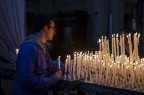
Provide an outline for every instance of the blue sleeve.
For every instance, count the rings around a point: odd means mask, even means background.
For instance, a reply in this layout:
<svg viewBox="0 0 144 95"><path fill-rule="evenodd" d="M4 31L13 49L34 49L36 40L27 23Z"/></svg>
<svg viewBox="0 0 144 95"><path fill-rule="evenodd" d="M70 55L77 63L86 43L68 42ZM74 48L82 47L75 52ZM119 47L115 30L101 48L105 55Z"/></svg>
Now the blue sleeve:
<svg viewBox="0 0 144 95"><path fill-rule="evenodd" d="M31 88L42 89L46 89L44 88L48 89L50 85L54 83L57 80L53 77L47 78L40 75L35 75L34 73L34 69L35 63L37 60L37 51L35 46L33 45L24 45L20 50L17 60L16 74L17 82L18 80L20 84L25 87Z"/></svg>
<svg viewBox="0 0 144 95"><path fill-rule="evenodd" d="M58 65L58 60L53 60L51 58L48 64L48 70L51 72L49 73L53 73L59 70ZM60 61L60 65L62 66L60 66L63 74L65 73L65 63L62 61Z"/></svg>

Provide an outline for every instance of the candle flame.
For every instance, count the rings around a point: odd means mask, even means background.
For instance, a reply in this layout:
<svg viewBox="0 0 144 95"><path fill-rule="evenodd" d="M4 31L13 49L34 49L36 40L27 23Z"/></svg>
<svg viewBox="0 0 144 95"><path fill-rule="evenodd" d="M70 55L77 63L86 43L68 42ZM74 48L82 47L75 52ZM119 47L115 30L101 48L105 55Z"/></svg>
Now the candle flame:
<svg viewBox="0 0 144 95"><path fill-rule="evenodd" d="M118 34L116 34L116 37L118 37Z"/></svg>
<svg viewBox="0 0 144 95"><path fill-rule="evenodd" d="M138 37L140 37L140 33L138 33Z"/></svg>
<svg viewBox="0 0 144 95"><path fill-rule="evenodd" d="M128 69L130 67L128 66L125 68Z"/></svg>

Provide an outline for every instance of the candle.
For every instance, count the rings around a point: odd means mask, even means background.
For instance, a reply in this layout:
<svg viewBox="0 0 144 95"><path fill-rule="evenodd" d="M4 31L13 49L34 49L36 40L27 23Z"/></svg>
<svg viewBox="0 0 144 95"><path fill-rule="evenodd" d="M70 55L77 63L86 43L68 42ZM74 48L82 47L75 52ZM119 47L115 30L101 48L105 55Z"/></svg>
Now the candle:
<svg viewBox="0 0 144 95"><path fill-rule="evenodd" d="M73 60L71 60L70 65L71 69L70 67L70 72L71 78L72 80L73 73L72 69L73 71Z"/></svg>
<svg viewBox="0 0 144 95"><path fill-rule="evenodd" d="M132 88L134 88L135 82L135 75L134 70L135 66L134 68L134 63L129 65L132 67L130 67L130 71L132 80Z"/></svg>
<svg viewBox="0 0 144 95"><path fill-rule="evenodd" d="M122 47L122 37L120 35L120 43L121 55L122 55L123 48Z"/></svg>
<svg viewBox="0 0 144 95"><path fill-rule="evenodd" d="M102 51L101 46L101 40L99 38L99 45L100 53Z"/></svg>
<svg viewBox="0 0 144 95"><path fill-rule="evenodd" d="M60 64L60 55L58 58L58 68L61 69Z"/></svg>
<svg viewBox="0 0 144 95"><path fill-rule="evenodd" d="M129 66L126 66L125 71L126 72L125 76L126 80L125 79L126 83L126 88L129 84L130 82L131 84L131 71L129 70Z"/></svg>
<svg viewBox="0 0 144 95"><path fill-rule="evenodd" d="M18 55L19 51L18 47L16 50L16 55Z"/></svg>
<svg viewBox="0 0 144 95"><path fill-rule="evenodd" d="M119 45L118 34L116 36L116 42L117 52L117 56L119 56Z"/></svg>
<svg viewBox="0 0 144 95"><path fill-rule="evenodd" d="M108 56L110 56L110 51L109 44L109 40L107 40L107 44L108 52Z"/></svg>
<svg viewBox="0 0 144 95"><path fill-rule="evenodd" d="M114 39L112 34L112 55L114 55L114 47L113 49L114 45L114 40L113 42Z"/></svg>
<svg viewBox="0 0 144 95"><path fill-rule="evenodd" d="M105 52L104 45L104 40L102 35L102 54L106 53Z"/></svg>
<svg viewBox="0 0 144 95"><path fill-rule="evenodd" d="M105 49L104 53L106 56L107 52L107 38L105 36L104 43L104 51Z"/></svg>
<svg viewBox="0 0 144 95"><path fill-rule="evenodd" d="M125 35L123 33L122 37L122 41L123 51L123 55L125 55L125 38L124 37Z"/></svg>
<svg viewBox="0 0 144 95"><path fill-rule="evenodd" d="M65 73L64 78L66 81L67 69L67 60L66 58L65 65Z"/></svg>
<svg viewBox="0 0 144 95"><path fill-rule="evenodd" d="M139 57L138 52L138 45L139 41L137 40L140 38L137 37L137 33L135 33L133 38L134 40L134 47L133 56L135 61L138 61L138 55Z"/></svg>
<svg viewBox="0 0 144 95"><path fill-rule="evenodd" d="M113 71L112 67L113 69L113 65L110 65L109 70L110 70L109 75L110 73L109 80L109 85L112 86L113 86L111 82L112 82L112 78L113 74L112 76Z"/></svg>
<svg viewBox="0 0 144 95"><path fill-rule="evenodd" d="M71 71L70 73L71 69L70 71L71 65L70 64L71 60L71 56L69 54L68 56L68 72L70 75Z"/></svg>
<svg viewBox="0 0 144 95"><path fill-rule="evenodd" d="M71 56L69 55L67 56L68 60L68 65L67 63L68 67L68 80L72 81L71 80Z"/></svg>
<svg viewBox="0 0 144 95"><path fill-rule="evenodd" d="M129 48L130 52L130 58L126 56L125 57L125 52L124 35L120 36L120 41L118 38L118 34L116 35L112 35L112 53L110 57L109 50L109 44L107 39L102 37L101 41L99 38L100 51L95 51L95 55L93 52L89 52L89 51L84 53L82 52L75 52L73 58L75 60L71 60L71 58L69 55L66 62L68 67L67 68L68 72L69 72L68 77L71 81L71 79L76 79L85 78L85 82L96 83L101 85L114 86L120 88L126 88L133 89L138 86L140 88L135 90L143 90L144 80L143 76L141 75L144 75L144 59L142 60L140 60L137 53L138 53L138 43L139 37L138 39L137 35L134 35L134 51L132 55L132 46L131 37L130 33L127 37L128 37ZM134 57L134 55L137 60L133 60ZM119 50L121 51L121 55L119 54ZM120 44L120 49L119 46L119 42ZM136 64L134 63L135 61L136 63Z"/></svg>
<svg viewBox="0 0 144 95"><path fill-rule="evenodd" d="M132 55L132 45L131 38L131 34L129 34L128 38L129 48L130 58L130 62L134 63L131 61L133 60Z"/></svg>
<svg viewBox="0 0 144 95"><path fill-rule="evenodd" d="M114 58L116 61L116 44L115 33L113 39L114 43L113 41L114 45Z"/></svg>
<svg viewBox="0 0 144 95"><path fill-rule="evenodd" d="M75 77L76 73L75 69L76 67L76 59L77 61L76 56L76 52L74 53L74 57L73 70L73 80L74 80L77 78Z"/></svg>
<svg viewBox="0 0 144 95"><path fill-rule="evenodd" d="M138 62L138 56L139 58L138 51L138 47L140 34L137 34L136 32L137 37L136 35L136 59Z"/></svg>

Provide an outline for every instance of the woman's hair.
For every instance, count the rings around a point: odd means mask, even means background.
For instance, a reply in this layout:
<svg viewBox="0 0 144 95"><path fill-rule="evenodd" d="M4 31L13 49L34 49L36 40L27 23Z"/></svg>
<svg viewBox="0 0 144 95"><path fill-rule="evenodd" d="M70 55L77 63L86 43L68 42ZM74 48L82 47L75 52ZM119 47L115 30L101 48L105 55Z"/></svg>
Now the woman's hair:
<svg viewBox="0 0 144 95"><path fill-rule="evenodd" d="M50 27L50 21L54 21L54 19L50 16L44 13L36 13L33 18L33 31L31 31L32 33L31 34L37 33L38 32L43 28L46 26Z"/></svg>

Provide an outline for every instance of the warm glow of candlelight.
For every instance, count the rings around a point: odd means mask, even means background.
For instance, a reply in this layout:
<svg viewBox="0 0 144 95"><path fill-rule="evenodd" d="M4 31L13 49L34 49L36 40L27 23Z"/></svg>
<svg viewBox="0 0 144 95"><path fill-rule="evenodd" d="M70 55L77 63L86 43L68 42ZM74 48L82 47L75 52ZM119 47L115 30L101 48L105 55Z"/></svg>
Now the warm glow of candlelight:
<svg viewBox="0 0 144 95"><path fill-rule="evenodd" d="M140 37L140 33L138 33L138 39Z"/></svg>
<svg viewBox="0 0 144 95"><path fill-rule="evenodd" d="M101 40L100 38L98 42L99 42L100 44Z"/></svg>
<svg viewBox="0 0 144 95"><path fill-rule="evenodd" d="M128 66L125 68L128 69L130 67Z"/></svg>
<svg viewBox="0 0 144 95"><path fill-rule="evenodd" d="M58 68L61 69L60 64L60 55L58 58Z"/></svg>
<svg viewBox="0 0 144 95"><path fill-rule="evenodd" d="M118 38L118 34L116 34L117 39Z"/></svg>
<svg viewBox="0 0 144 95"><path fill-rule="evenodd" d="M132 43L131 39L131 35L130 33L127 35L129 47L130 56L126 56L125 53L125 44L124 37L125 35L124 34L120 36L117 34L113 34L112 37L112 52L111 54L108 52L110 48L109 47L109 43L105 36L104 38L102 35L102 39L99 39L100 51L94 51L96 52L91 51L91 52L88 51L83 53L82 51L78 52L74 52L73 57L73 61L70 56L71 55L67 56L67 60L66 62L70 70L68 70L68 75L72 76L69 78L75 80L82 78L85 78L85 82L95 83L100 84L108 85L115 87L122 88L130 87L135 89L136 86L134 85L138 85L141 87L144 85L140 83L144 83L144 77L143 79L144 69L144 58L142 59L141 60L138 56L138 48L139 38L140 34L134 34L134 44ZM135 84L136 79L138 82L138 84ZM133 45L134 45L134 49L133 50ZM121 54L119 53L120 51L121 53Z"/></svg>
<svg viewBox="0 0 144 95"><path fill-rule="evenodd" d="M16 50L16 55L18 55L19 51L18 47Z"/></svg>

